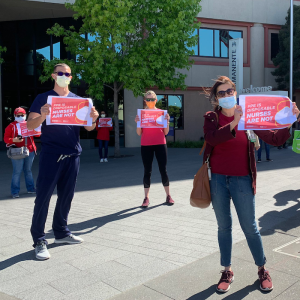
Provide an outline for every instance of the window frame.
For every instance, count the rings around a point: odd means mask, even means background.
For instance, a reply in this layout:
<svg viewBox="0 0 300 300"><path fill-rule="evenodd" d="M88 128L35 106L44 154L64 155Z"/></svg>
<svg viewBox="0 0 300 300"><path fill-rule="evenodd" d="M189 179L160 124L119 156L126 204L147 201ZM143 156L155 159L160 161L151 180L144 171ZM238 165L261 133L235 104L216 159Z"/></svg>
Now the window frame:
<svg viewBox="0 0 300 300"><path fill-rule="evenodd" d="M218 31L225 30L229 32L230 31L236 32L240 32L241 34L241 38L243 38L244 34L243 30L225 29L216 28L206 27L199 27L201 28L197 29L198 41L198 55L193 55L190 57L196 57L211 58L216 59L214 58L221 59L229 59L229 54L228 57L222 57L221 54L221 48L220 51L220 56L215 56L215 31L218 30ZM200 30L203 29L212 30L213 32L213 56L208 56L200 55Z"/></svg>
<svg viewBox="0 0 300 300"><path fill-rule="evenodd" d="M180 128L176 128L174 125L174 130L184 130L184 118L185 120L184 113L184 94L177 93L175 94L169 94L157 93L157 96L166 96L164 95L168 96L167 103L167 110L169 113L169 96L181 96L182 98L182 108L181 106L182 114L182 127ZM158 101L161 100L160 98Z"/></svg>

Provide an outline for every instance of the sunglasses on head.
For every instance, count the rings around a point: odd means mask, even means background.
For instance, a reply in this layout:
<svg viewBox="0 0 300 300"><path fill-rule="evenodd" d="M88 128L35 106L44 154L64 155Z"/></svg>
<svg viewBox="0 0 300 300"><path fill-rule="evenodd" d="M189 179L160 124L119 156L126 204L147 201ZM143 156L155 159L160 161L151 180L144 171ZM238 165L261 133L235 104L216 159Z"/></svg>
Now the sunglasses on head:
<svg viewBox="0 0 300 300"><path fill-rule="evenodd" d="M67 77L71 76L71 73L65 72L66 73L62 72L58 71L60 72L54 72L54 74L58 74L56 75L61 76L65 75Z"/></svg>
<svg viewBox="0 0 300 300"><path fill-rule="evenodd" d="M157 100L154 98L145 98L146 103L147 102L151 102L149 101L153 102Z"/></svg>
<svg viewBox="0 0 300 300"><path fill-rule="evenodd" d="M230 88L225 91L218 91L217 94L218 97L222 98L226 96L226 94L230 96L232 96L234 94L235 90L234 88Z"/></svg>

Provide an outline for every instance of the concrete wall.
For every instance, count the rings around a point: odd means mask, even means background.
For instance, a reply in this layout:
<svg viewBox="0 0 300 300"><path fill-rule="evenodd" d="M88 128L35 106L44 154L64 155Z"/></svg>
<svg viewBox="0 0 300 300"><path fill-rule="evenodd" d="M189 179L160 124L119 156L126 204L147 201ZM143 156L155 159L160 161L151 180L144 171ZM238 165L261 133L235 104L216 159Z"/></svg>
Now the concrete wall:
<svg viewBox="0 0 300 300"><path fill-rule="evenodd" d="M197 17L216 19L235 21L248 22L283 25L285 23L285 19L288 10L290 6L290 0L222 0L202 0L200 4L202 6L202 10ZM300 5L299 1L294 1L294 5Z"/></svg>

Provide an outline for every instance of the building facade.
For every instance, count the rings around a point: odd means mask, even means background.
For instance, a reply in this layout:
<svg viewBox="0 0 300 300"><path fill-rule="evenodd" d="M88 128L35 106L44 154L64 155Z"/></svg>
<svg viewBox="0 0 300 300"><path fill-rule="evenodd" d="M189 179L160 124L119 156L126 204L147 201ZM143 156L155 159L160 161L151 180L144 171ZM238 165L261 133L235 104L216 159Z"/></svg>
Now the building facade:
<svg viewBox="0 0 300 300"><path fill-rule="evenodd" d="M186 80L187 90L183 91L161 90L154 89L158 96L160 107L167 109L176 119L175 139L183 141L188 140L198 141L203 135L203 116L211 107L203 92L203 88L212 86L213 82L219 75L229 75L228 39L235 38L243 38L243 88L271 86L276 89L275 79L271 73L274 69L272 58L278 54L278 33L285 20L290 4L290 0L201 0L202 10L197 17L202 27L195 33L199 38L198 44L194 49L194 64L189 71L181 71L187 75ZM63 58L71 58L70 54L66 51L62 39L46 35L46 30L56 23L66 26L72 25L81 26L72 19L72 12L64 7L65 0L0 0L0 46L6 46L8 51L2 55L6 62L1 65L0 82L0 143L3 139L3 133L6 126L11 121L13 108L20 106L29 107L37 94L47 91L53 87L53 82L49 81L41 84L39 77L42 71L42 64L44 59ZM138 108L142 108L143 102L141 97L135 98L130 90L124 90L120 97L120 109L121 125L124 130L126 147L136 147L140 145L140 138L136 134L136 126L134 119ZM105 104L101 103L101 109L110 110L112 97L107 90ZM85 96L86 87L83 83L80 87L72 87L72 91L81 96ZM300 101L300 95L296 94L296 101ZM93 135L81 137L93 139ZM296 0L293 4L300 5L300 1Z"/></svg>

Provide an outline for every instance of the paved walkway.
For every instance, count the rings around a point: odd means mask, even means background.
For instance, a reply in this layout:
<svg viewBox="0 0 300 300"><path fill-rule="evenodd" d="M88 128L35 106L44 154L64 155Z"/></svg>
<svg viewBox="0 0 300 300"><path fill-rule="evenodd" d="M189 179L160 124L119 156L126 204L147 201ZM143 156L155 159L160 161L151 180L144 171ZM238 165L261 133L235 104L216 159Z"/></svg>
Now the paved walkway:
<svg viewBox="0 0 300 300"><path fill-rule="evenodd" d="M193 176L199 168L201 159L198 155L199 149L169 149L168 172L170 176L172 195L176 202L172 208L164 205L165 197L156 164L153 170L153 177L150 198L151 206L145 211L139 207L143 198L143 188L141 184L143 172L139 149L123 149L123 154L132 155L122 159L110 159L108 164L100 164L97 155L97 150L86 150L82 156L77 188L69 219L70 229L85 239L82 245L60 246L53 244L54 238L51 229L51 224L56 195L52 197L46 229L51 257L48 261L35 261L29 229L30 228L34 198L26 193L23 180L19 199L10 199L10 179L12 167L4 152L0 152L1 180L0 195L0 299L6 299L3 295L10 295L20 299L56 299L109 299L113 297L117 299L187 299L187 295L179 291L189 291L189 281L183 280L177 282L173 277L169 283L176 287L172 294L147 284L154 280L168 283L167 276L174 274L185 274L189 267L198 277L210 278L206 285L202 280L194 294L209 291L211 297L215 297L213 284L219 279L219 259L217 239L217 228L214 214L211 208L203 210L192 208L189 204ZM268 245L270 238L277 248L287 240L281 235L276 236L281 224L296 215L300 205L298 198L300 161L299 156L290 150L282 150L272 149L271 153L274 163L263 162L259 165L257 206L257 216L261 230L268 233L263 238L267 251L268 258L272 256L272 252ZM247 261L256 279L256 271L235 214L234 215L234 243L241 242L234 247L242 247L246 249L241 259ZM273 297L284 290L280 281L287 282L286 289L297 281L283 281L280 276L285 276L277 272L274 279L277 289L267 297ZM257 286L253 285L249 292L249 299L259 299L250 295L257 290ZM248 274L247 265L238 271L246 278ZM33 168L34 175L37 175L38 159L36 159ZM140 289L146 289L144 298L140 297ZM205 296L190 299L209 299ZM138 292L138 297L128 294ZM247 295L233 299L248 298ZM291 267L300 265L291 263Z"/></svg>

